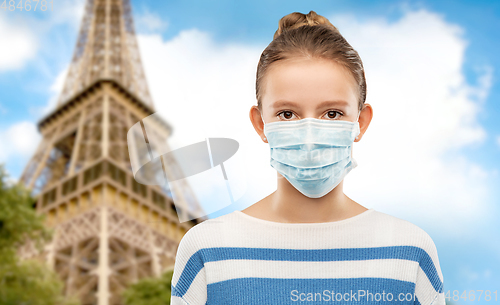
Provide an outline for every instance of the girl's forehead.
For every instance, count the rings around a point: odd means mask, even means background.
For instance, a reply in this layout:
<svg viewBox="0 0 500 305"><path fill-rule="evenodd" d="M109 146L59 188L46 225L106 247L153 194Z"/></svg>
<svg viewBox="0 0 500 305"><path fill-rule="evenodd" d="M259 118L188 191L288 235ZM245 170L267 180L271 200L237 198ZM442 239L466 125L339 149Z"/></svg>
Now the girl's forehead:
<svg viewBox="0 0 500 305"><path fill-rule="evenodd" d="M331 60L319 59L297 59L274 63L272 69L268 69L264 82L263 106L266 108L274 108L281 105L281 101L287 101L295 103L298 106L315 106L326 101L344 101L347 107L357 107L358 95L358 87L353 76L346 68Z"/></svg>

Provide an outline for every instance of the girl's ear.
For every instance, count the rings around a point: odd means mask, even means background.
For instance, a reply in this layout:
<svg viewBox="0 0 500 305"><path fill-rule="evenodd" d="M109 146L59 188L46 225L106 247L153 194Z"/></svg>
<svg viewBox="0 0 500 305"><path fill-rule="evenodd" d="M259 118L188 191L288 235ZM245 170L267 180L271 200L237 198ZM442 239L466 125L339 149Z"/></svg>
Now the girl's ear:
<svg viewBox="0 0 500 305"><path fill-rule="evenodd" d="M359 142L366 131L372 119L373 115L373 110L371 105L367 103L365 103L359 117L360 134L357 136L354 142Z"/></svg>
<svg viewBox="0 0 500 305"><path fill-rule="evenodd" d="M263 131L264 125L264 121L263 123L261 113L257 106L256 107L255 105L251 107L249 115L250 119L255 130L264 142L267 143L267 140Z"/></svg>

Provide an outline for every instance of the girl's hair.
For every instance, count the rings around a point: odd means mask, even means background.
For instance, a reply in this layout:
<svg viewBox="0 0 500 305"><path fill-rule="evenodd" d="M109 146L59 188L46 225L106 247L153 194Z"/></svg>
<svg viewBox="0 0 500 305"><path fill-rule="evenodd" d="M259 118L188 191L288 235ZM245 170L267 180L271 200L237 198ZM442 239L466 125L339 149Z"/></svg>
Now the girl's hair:
<svg viewBox="0 0 500 305"><path fill-rule="evenodd" d="M299 57L308 58L316 58L332 60L348 70L353 76L358 86L358 110L362 109L366 99L366 83L363 65L359 55L340 33L336 27L330 23L328 19L317 14L313 10L306 14L294 12L285 16L280 19L278 29L275 33L272 41L262 53L257 67L256 88L256 94L259 110L262 110L262 99L263 93L262 83L269 68L273 63Z"/></svg>

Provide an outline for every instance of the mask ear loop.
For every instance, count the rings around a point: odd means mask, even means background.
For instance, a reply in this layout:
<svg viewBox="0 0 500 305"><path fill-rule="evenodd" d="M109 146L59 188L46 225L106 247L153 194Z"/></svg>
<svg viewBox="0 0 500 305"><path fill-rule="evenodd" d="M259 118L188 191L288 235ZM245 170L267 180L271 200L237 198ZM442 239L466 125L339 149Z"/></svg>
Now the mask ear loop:
<svg viewBox="0 0 500 305"><path fill-rule="evenodd" d="M357 121L356 121L359 127L359 119L361 111L358 111ZM356 137L355 139L358 139L359 135L357 136Z"/></svg>
<svg viewBox="0 0 500 305"><path fill-rule="evenodd" d="M266 124L263 118L262 113L261 114L261 118L265 126L265 124ZM268 139L265 137L262 138L264 142L265 141Z"/></svg>

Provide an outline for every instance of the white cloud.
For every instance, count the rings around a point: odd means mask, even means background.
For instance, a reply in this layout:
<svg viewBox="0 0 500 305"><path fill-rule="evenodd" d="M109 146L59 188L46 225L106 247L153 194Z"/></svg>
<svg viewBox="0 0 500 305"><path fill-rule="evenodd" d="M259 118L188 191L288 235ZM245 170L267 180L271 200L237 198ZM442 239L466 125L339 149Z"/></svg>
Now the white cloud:
<svg viewBox="0 0 500 305"><path fill-rule="evenodd" d="M56 109L58 99L64 85L69 65L64 68L64 69L60 71L54 80L49 89L50 91L50 96L49 100L46 105L41 108L40 111L42 115L44 115ZM38 108L34 110L38 110Z"/></svg>
<svg viewBox="0 0 500 305"><path fill-rule="evenodd" d="M85 7L86 0L74 0L72 1L61 1L57 3L57 10L54 2L54 9L50 19L50 27L60 24L66 24L71 26L76 29L80 27Z"/></svg>
<svg viewBox="0 0 500 305"><path fill-rule="evenodd" d="M18 20L12 20L8 22L7 18L4 18L5 13L0 15L0 34L2 46L0 49L0 72L23 68L27 61L34 57L38 48L38 43L34 34L28 26Z"/></svg>
<svg viewBox="0 0 500 305"><path fill-rule="evenodd" d="M363 59L368 85L368 102L374 107L374 118L362 141L354 145L354 156L360 165L345 180L345 193L361 204L407 219L417 219L419 224L434 225L450 234L452 229L459 235L470 229L467 224L483 221L491 207L487 181L492 172L473 163L460 153L461 148L471 145L480 145L486 137L486 132L476 119L490 88L492 68L486 67L477 87L468 84L462 72L467 43L462 37L463 29L444 21L443 16L424 10L407 11L400 20L390 23L382 19L374 19L362 22L345 15L328 16L346 38L358 51ZM214 43L209 33L194 29L184 31L170 41L163 41L159 35L140 35L139 42L143 61L156 108L175 128L170 144L174 147L184 146L200 138L208 128L217 133L232 131L248 156L248 206L276 189L276 172L269 165L269 152L253 129L248 117L250 107L255 104L255 73L260 54L266 45L256 46Z"/></svg>
<svg viewBox="0 0 500 305"><path fill-rule="evenodd" d="M22 121L14 124L4 130L0 130L0 144L2 148L0 151L0 163L10 158L22 157L22 158L31 156L36 148L36 146L40 140L40 136L34 123L26 121Z"/></svg>
<svg viewBox="0 0 500 305"><path fill-rule="evenodd" d="M500 136L497 136L497 143L500 147Z"/></svg>
<svg viewBox="0 0 500 305"><path fill-rule="evenodd" d="M163 20L156 14L152 12L151 13L146 7L143 12L134 17L135 28L138 33L148 33L160 31L164 31L168 26L168 22Z"/></svg>
<svg viewBox="0 0 500 305"><path fill-rule="evenodd" d="M56 8L51 13L51 17L44 19L38 19L31 14L22 14L15 17L9 16L8 12L0 11L0 34L2 46L9 46L0 48L0 72L20 69L24 67L28 60L35 58L41 46L48 44L40 44L41 41L46 42L46 34L55 26L62 24L69 25L76 30L80 25L84 7L84 0L74 0L76 1L58 3ZM40 39L37 37L44 37L45 39Z"/></svg>

